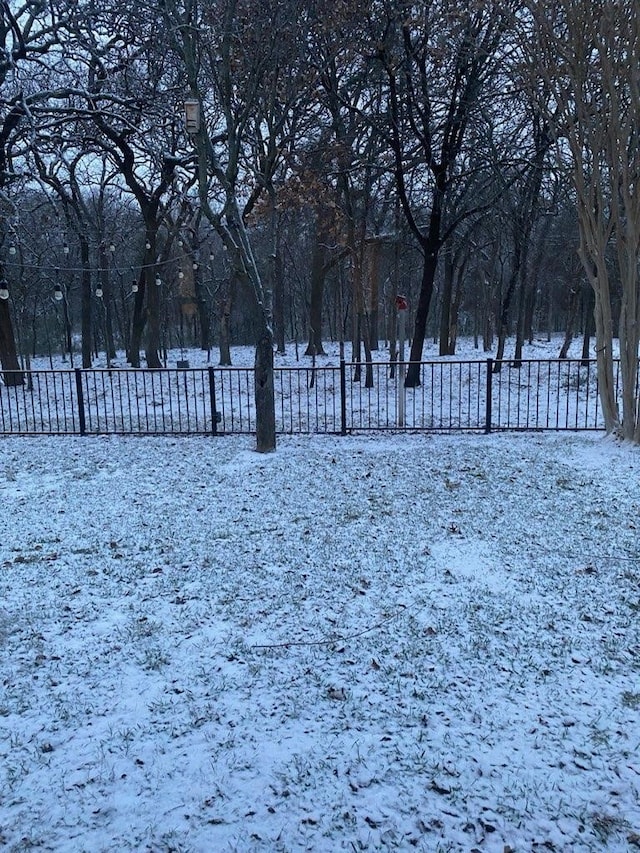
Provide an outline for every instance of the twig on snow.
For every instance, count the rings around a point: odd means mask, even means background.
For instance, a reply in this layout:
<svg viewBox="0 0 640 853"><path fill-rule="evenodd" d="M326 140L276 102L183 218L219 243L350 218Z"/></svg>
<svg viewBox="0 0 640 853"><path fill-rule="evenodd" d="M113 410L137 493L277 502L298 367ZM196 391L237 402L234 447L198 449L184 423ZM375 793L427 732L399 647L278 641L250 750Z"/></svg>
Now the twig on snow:
<svg viewBox="0 0 640 853"><path fill-rule="evenodd" d="M285 648L295 646L311 646L328 645L336 643L345 642L354 639L379 628L386 623L397 617L406 610L407 605L400 604L395 612L376 623L352 634L344 635L338 635L328 639L303 641L292 641L270 644L259 644L251 645L250 648L255 649L266 649Z"/></svg>

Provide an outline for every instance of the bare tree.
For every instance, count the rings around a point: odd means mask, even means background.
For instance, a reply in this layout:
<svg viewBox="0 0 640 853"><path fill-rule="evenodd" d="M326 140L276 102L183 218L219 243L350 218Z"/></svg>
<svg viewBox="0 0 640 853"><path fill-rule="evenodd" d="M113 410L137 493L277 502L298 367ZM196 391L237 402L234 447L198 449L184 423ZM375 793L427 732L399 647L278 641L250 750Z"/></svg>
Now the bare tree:
<svg viewBox="0 0 640 853"><path fill-rule="evenodd" d="M384 128L394 159L393 171L404 216L423 253L424 261L408 369L405 384L410 387L420 384L419 369L441 247L457 225L454 219L444 231L451 191L459 179L457 172L469 129L488 81L495 72L495 57L508 22L504 4L490 0L455 6L439 0L424 0L418 4L387 3L382 35L376 39L376 57L387 78L386 112L389 120L388 130Z"/></svg>
<svg viewBox="0 0 640 853"><path fill-rule="evenodd" d="M201 210L222 239L236 278L247 285L253 295L259 319L255 355L256 447L261 453L275 449L275 406L273 380L273 341L271 293L261 274L245 221L249 210L265 192L274 210L274 178L292 134L290 119L304 96L304 85L289 86L292 76L299 82L300 56L305 47L303 34L313 15L313 4L266 2L258 9L247 0L210 0L201 7L193 0L167 0L162 4L172 45L184 68L187 93L196 107L198 116L192 137L195 145ZM278 33L278 38L263 36ZM243 206L242 197L249 197Z"/></svg>
<svg viewBox="0 0 640 853"><path fill-rule="evenodd" d="M0 1L0 188L6 205L11 207L12 203L7 199L6 188L18 177L14 170L14 147L21 128L34 102L47 96L26 72L26 86L21 78L24 67L31 65L39 69L43 58L59 40L59 30L66 15L59 12L58 3L53 0L46 10L39 4L27 3L17 6L5 0ZM25 379L19 369L15 336L10 311L10 299L0 297L0 363L6 372L4 376L5 384L20 385ZM4 270L0 265L0 278L5 282Z"/></svg>
<svg viewBox="0 0 640 853"><path fill-rule="evenodd" d="M558 156L572 171L580 234L579 255L595 296L595 318L599 388L607 431L618 432L626 439L640 443L640 409L638 395L638 347L640 339L640 72L640 9L636 0L597 0L589 5L578 0L528 0L529 19L525 20L523 44L529 81L543 105L551 94L555 109L548 117L557 142ZM622 418L618 409L614 386L612 282L607 253L613 247L612 258L622 291L618 332L620 348L622 391Z"/></svg>

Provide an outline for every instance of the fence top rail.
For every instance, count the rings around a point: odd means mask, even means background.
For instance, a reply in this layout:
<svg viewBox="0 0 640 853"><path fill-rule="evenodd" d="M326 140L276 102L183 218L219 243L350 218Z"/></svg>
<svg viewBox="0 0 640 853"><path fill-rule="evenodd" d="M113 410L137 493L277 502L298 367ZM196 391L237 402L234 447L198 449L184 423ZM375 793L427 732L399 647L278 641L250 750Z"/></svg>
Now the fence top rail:
<svg viewBox="0 0 640 853"><path fill-rule="evenodd" d="M578 363L582 365L590 364L597 365L597 359L567 358L537 358L518 359L510 358L496 359L491 357L471 359L454 359L444 355L444 357L416 362L406 359L401 362L406 365L417 363L422 366L429 365L480 365L485 366L489 360L494 364L501 364L507 366L518 364L557 364ZM394 361L388 360L372 362L374 367L386 367L393 364L397 364L401 361L397 359ZM364 366L367 361L363 360L359 362L349 361L344 363L347 367ZM613 359L613 364L617 363L618 359Z"/></svg>
<svg viewBox="0 0 640 853"><path fill-rule="evenodd" d="M591 364L597 365L597 358L590 358L584 359L580 357L564 358L526 358L516 359L512 357L500 359L490 359L495 363L499 363L507 365L512 365L534 363L534 364L543 363L559 364L572 363L578 363L582 365ZM618 359L613 359L613 363L617 363Z"/></svg>

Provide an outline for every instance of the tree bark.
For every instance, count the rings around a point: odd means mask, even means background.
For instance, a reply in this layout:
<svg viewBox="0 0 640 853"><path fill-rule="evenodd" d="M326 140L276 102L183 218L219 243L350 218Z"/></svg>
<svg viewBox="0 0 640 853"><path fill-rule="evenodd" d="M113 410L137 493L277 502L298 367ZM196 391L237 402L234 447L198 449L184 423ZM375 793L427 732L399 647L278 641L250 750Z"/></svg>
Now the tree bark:
<svg viewBox="0 0 640 853"><path fill-rule="evenodd" d="M2 364L4 385L12 387L24 385L24 376L21 372L11 317L9 300L0 300L0 363Z"/></svg>
<svg viewBox="0 0 640 853"><path fill-rule="evenodd" d="M310 317L309 322L309 340L305 355L324 355L322 336L322 312L324 292L325 272L325 252L322 242L321 233L316 229L311 261Z"/></svg>
<svg viewBox="0 0 640 853"><path fill-rule="evenodd" d="M379 241L375 241L367 244L368 293L367 324L367 340L370 351L377 351L379 347L379 272L381 247Z"/></svg>
<svg viewBox="0 0 640 853"><path fill-rule="evenodd" d="M569 349L573 339L575 320L577 315L579 303L579 288L576 286L571 289L569 305L567 315L567 323L564 340L559 355L559 359L563 360L567 358Z"/></svg>
<svg viewBox="0 0 640 853"><path fill-rule="evenodd" d="M444 262L444 273L442 277L443 281L439 334L439 355L444 356L451 355L450 348L451 311L453 290L454 274L454 262L453 251L451 248L445 253Z"/></svg>
<svg viewBox="0 0 640 853"><path fill-rule="evenodd" d="M116 356L116 351L113 331L112 308L112 299L109 275L109 264L107 251L105 245L100 245L99 251L100 281L103 293L102 297L104 314L105 328L105 348L108 365Z"/></svg>
<svg viewBox="0 0 640 853"><path fill-rule="evenodd" d="M194 275L194 285L196 297L196 302L200 336L200 349L209 353L211 346L211 320L209 310L209 306L205 296L201 281L199 275Z"/></svg>
<svg viewBox="0 0 640 853"><path fill-rule="evenodd" d="M405 387L416 387L420 385L420 365L426 333L427 320L432 297L440 245L439 240L429 250L425 251L421 284L419 299L414 322L414 332L410 350L410 359L406 374Z"/></svg>
<svg viewBox="0 0 640 853"><path fill-rule="evenodd" d="M279 354L285 354L286 349L285 340L285 312L284 308L285 296L285 287L282 255L278 244L274 261L274 280L273 284L274 300L274 327L276 347Z"/></svg>
<svg viewBox="0 0 640 853"><path fill-rule="evenodd" d="M255 394L256 416L256 448L258 452L270 452L276 450L275 428L275 413L273 336L265 331L256 343L255 358Z"/></svg>
<svg viewBox="0 0 640 853"><path fill-rule="evenodd" d="M138 281L138 290L134 295L134 305L131 328L130 342L128 356L128 360L132 367L137 368L141 367L140 354L143 333L146 322L145 300L146 282L145 272L142 268Z"/></svg>
<svg viewBox="0 0 640 853"><path fill-rule="evenodd" d="M584 288L583 296L584 308L584 326L581 359L582 366L587 366L590 359L590 340L594 333L594 305L595 301L592 287Z"/></svg>
<svg viewBox="0 0 640 853"><path fill-rule="evenodd" d="M91 276L89 243L87 237L82 233L78 233L82 269L81 278L81 339L82 365L84 369L90 369L92 365L92 336L93 332L92 303L92 281Z"/></svg>
<svg viewBox="0 0 640 853"><path fill-rule="evenodd" d="M225 282L221 288L220 305L220 321L219 362L219 366L231 366L232 362L230 348L231 326L231 315L236 284L235 278L232 274L227 282Z"/></svg>
<svg viewBox="0 0 640 853"><path fill-rule="evenodd" d="M162 362L159 355L161 347L161 329L160 306L161 288L155 284L156 273L154 263L156 256L156 249L157 229L146 230L146 240L150 247L146 250L144 262L145 266L145 284L147 311L147 334L145 348L145 355L147 367L153 369L158 369L162 367Z"/></svg>
<svg viewBox="0 0 640 853"><path fill-rule="evenodd" d="M518 294L518 305L516 325L516 334L514 358L511 364L512 368L520 369L522 366L522 357L525 335L527 288L526 270L523 269Z"/></svg>

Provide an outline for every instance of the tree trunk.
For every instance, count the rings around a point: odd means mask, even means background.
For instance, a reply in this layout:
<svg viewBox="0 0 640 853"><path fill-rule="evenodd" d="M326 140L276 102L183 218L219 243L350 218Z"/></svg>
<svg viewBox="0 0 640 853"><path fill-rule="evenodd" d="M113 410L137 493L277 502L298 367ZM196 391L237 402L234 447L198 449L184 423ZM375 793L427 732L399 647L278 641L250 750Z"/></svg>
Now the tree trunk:
<svg viewBox="0 0 640 853"><path fill-rule="evenodd" d="M322 312L324 291L325 273L324 265L325 261L325 252L322 242L321 234L316 230L311 262L311 282L310 305L309 340L305 355L324 355L322 336Z"/></svg>
<svg viewBox="0 0 640 853"><path fill-rule="evenodd" d="M427 321L431 302L438 259L439 241L425 252L420 293L415 317L413 338L410 350L409 362L405 382L405 387L416 387L420 385L420 365L426 333Z"/></svg>
<svg viewBox="0 0 640 853"><path fill-rule="evenodd" d="M112 301L109 274L108 255L105 247L101 245L99 250L100 280L103 293L103 303L105 327L105 348L108 365L116 356L116 351L113 332L112 309Z"/></svg>
<svg viewBox="0 0 640 853"><path fill-rule="evenodd" d="M537 296L537 275L536 275L527 290L527 294L525 308L525 336L530 346L533 344L535 331L534 328L534 319L536 310Z"/></svg>
<svg viewBox="0 0 640 853"><path fill-rule="evenodd" d="M278 245L274 262L274 280L273 284L274 296L274 327L276 347L279 354L285 354L286 349L285 342L285 312L284 308L285 296L285 288L282 256L279 245Z"/></svg>
<svg viewBox="0 0 640 853"><path fill-rule="evenodd" d="M138 281L138 290L134 296L134 306L132 320L130 342L128 356L128 360L132 367L139 368L141 364L140 357L140 353L142 342L142 337L146 321L145 299L146 285L145 269L142 269Z"/></svg>
<svg viewBox="0 0 640 853"><path fill-rule="evenodd" d="M621 273L622 295L619 323L620 362L622 391L622 432L625 440L640 443L640 411L638 389L638 350L640 339L640 300L638 292L638 254L618 248L618 265Z"/></svg>
<svg viewBox="0 0 640 853"><path fill-rule="evenodd" d="M146 238L150 246L145 253L145 272L147 315L147 334L145 348L145 353L147 368L158 369L163 366L159 355L161 347L161 329L160 304L161 288L156 285L155 278L156 238L157 234L156 229L147 229Z"/></svg>
<svg viewBox="0 0 640 853"><path fill-rule="evenodd" d="M270 286L266 291L265 296L273 295L273 321L278 353L285 354L284 323L284 283L282 277L282 262L280 250L280 223L276 203L276 194L274 186L270 183L268 188L269 192L270 212L270 236L271 248L269 262L269 270Z"/></svg>
<svg viewBox="0 0 640 853"><path fill-rule="evenodd" d="M482 332L483 338L483 352L487 353L493 349L494 337L494 316L492 311L487 311L483 323L483 328Z"/></svg>
<svg viewBox="0 0 640 853"><path fill-rule="evenodd" d="M258 452L270 452L276 450L275 419L275 414L273 337L268 330L264 330L256 344L255 357L255 394L256 416L256 448Z"/></svg>
<svg viewBox="0 0 640 853"><path fill-rule="evenodd" d="M463 280L466 264L464 263L459 266L455 280L455 288L451 304L449 336L448 355L454 356L456 352L457 338L458 334L460 309L463 297ZM477 347L477 338L476 340L476 349Z"/></svg>
<svg viewBox="0 0 640 853"><path fill-rule="evenodd" d="M82 269L81 280L81 334L82 368L87 369L92 368L92 333L93 329L92 306L92 287L89 245L87 238L80 232L78 236Z"/></svg>
<svg viewBox="0 0 640 853"><path fill-rule="evenodd" d="M62 303L62 312L65 334L65 347L68 354L69 354L71 367L73 367L73 339L71 323L69 312L69 306L66 293L64 293Z"/></svg>
<svg viewBox="0 0 640 853"><path fill-rule="evenodd" d="M595 307L594 311L596 336L597 367L599 391L606 432L613 433L619 427L619 416L615 394L613 363L613 355L611 346L612 338L612 327L611 304L608 279L608 274L604 257L596 260L596 269L594 279Z"/></svg>
<svg viewBox="0 0 640 853"><path fill-rule="evenodd" d="M374 378L372 356L372 352L369 339L370 330L369 329L369 318L366 316L362 316L361 319L362 339L365 355L365 388L370 388L374 387Z"/></svg>
<svg viewBox="0 0 640 853"><path fill-rule="evenodd" d="M355 366L353 376L353 381L357 383L361 382L362 342L362 314L359 312L354 312L353 316L352 331L352 361Z"/></svg>
<svg viewBox="0 0 640 853"><path fill-rule="evenodd" d="M454 271L454 263L453 250L451 249L445 253L444 262L444 268L442 292L439 334L439 356L445 356L450 355L450 338L451 316L451 307L453 291Z"/></svg>
<svg viewBox="0 0 640 853"><path fill-rule="evenodd" d="M197 307L200 337L200 349L209 353L211 348L211 324L208 304L204 295L201 284L199 282L199 277L196 277L196 283L195 287L196 293L196 305Z"/></svg>
<svg viewBox="0 0 640 853"><path fill-rule="evenodd" d="M20 386L24 384L24 376L20 369L14 332L10 312L10 306L9 299L0 300L0 361L3 371L3 381L6 386Z"/></svg>
<svg viewBox="0 0 640 853"><path fill-rule="evenodd" d="M569 307L567 317L567 323L564 340L559 355L559 359L563 360L567 358L570 346L573 339L574 327L579 304L579 289L577 286L571 289Z"/></svg>
<svg viewBox="0 0 640 853"><path fill-rule="evenodd" d="M380 255L381 248L379 242L376 241L368 244L368 271L369 285L368 290L369 296L367 314L367 332L366 330L367 342L364 348L368 345L370 352L379 350L379 277Z"/></svg>
<svg viewBox="0 0 640 853"><path fill-rule="evenodd" d="M500 372L504 355L508 330L508 323L511 304L520 276L520 261L521 255L519 247L517 245L514 255L513 267L501 305L498 332L498 343L496 357L493 368L494 373Z"/></svg>
<svg viewBox="0 0 640 853"><path fill-rule="evenodd" d="M522 274L518 294L518 304L516 328L516 336L514 358L511 364L512 368L520 369L522 366L522 357L525 335L525 319L527 290L525 274Z"/></svg>
<svg viewBox="0 0 640 853"><path fill-rule="evenodd" d="M231 366L232 362L231 357L230 345L231 329L231 315L236 283L235 276L233 275L221 286L220 309L220 317L219 366Z"/></svg>
<svg viewBox="0 0 640 853"><path fill-rule="evenodd" d="M594 333L594 312L595 302L593 290L590 286L583 291L584 314L585 312L584 323L583 340L581 358L581 364L586 367L590 359L590 340Z"/></svg>

